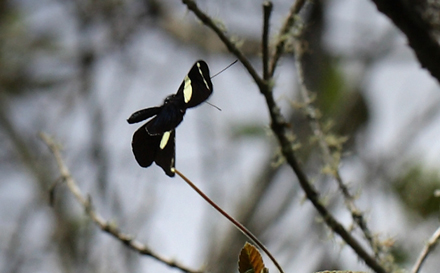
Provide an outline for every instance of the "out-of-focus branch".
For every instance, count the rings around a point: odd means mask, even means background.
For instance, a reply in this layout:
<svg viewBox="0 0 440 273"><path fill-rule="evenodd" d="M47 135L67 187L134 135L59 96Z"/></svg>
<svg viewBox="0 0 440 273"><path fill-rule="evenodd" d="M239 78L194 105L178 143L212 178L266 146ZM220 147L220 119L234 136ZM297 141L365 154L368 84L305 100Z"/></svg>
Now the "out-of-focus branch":
<svg viewBox="0 0 440 273"><path fill-rule="evenodd" d="M104 219L93 207L90 197L86 198L79 188L62 158L59 147L52 138L42 132L39 137L44 141L51 151L56 161L62 178L67 185L70 191L83 208L92 221L103 231L111 235L118 240L132 249L143 255L149 256L169 266L188 273L197 273L204 272L190 269L173 260L163 257L156 253L144 244L138 241L131 235L122 233L118 228L118 227Z"/></svg>
<svg viewBox="0 0 440 273"><path fill-rule="evenodd" d="M418 273L422 265L426 259L429 254L433 251L439 242L440 240L440 226L434 233L424 247L411 271L411 273Z"/></svg>
<svg viewBox="0 0 440 273"><path fill-rule="evenodd" d="M345 228L327 209L321 201L321 196L309 180L299 163L295 155L295 151L289 135L284 117L281 115L280 110L273 97L271 92L261 92L265 95L267 104L270 112L272 122L271 127L277 138L281 147L281 150L288 163L295 173L301 186L310 202L312 203L327 225L336 233L356 252L359 257L365 261L368 266L378 273L386 273L387 271L375 258L371 256L353 236Z"/></svg>
<svg viewBox="0 0 440 273"><path fill-rule="evenodd" d="M350 212L353 220L359 227L362 231L366 240L367 240L378 259L382 255L383 249L382 245L376 240L369 229L363 213L356 205L354 196L350 192L340 174L339 167L339 161L332 156L330 148L320 124L317 110L312 103L310 92L305 83L304 73L302 61L303 50L302 48L301 41L299 41L295 51L296 70L298 75L298 79L300 87L300 93L305 103L305 108L311 129L318 141L324 160L325 164L327 164L330 170L331 174L335 179L342 194L345 200L346 207Z"/></svg>
<svg viewBox="0 0 440 273"><path fill-rule="evenodd" d="M417 10L409 3L407 7L404 2L410 2L412 1L406 1L398 0L394 1L384 0L372 0L376 5L378 9L393 21L393 22L407 37L409 46L413 49L421 65L429 71L433 77L435 77L440 83L440 66L438 65L440 62L440 46L431 33L429 25L420 17Z"/></svg>

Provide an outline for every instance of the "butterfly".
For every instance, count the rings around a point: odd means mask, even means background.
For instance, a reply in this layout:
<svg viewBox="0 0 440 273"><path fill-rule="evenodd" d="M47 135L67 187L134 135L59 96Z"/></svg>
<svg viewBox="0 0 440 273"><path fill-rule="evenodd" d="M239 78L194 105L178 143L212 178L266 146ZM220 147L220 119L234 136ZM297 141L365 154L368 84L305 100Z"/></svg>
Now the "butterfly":
<svg viewBox="0 0 440 273"><path fill-rule="evenodd" d="M132 141L132 149L135 159L141 167L148 167L154 162L163 169L166 174L172 178L175 174L173 169L175 166L175 128L182 122L186 109L194 107L205 101L213 93L213 87L208 66L203 60L198 60L192 67L181 84L176 94L169 95L164 101L163 105L140 110L132 114L126 121L130 124L137 123L152 118L138 129L134 134Z"/></svg>

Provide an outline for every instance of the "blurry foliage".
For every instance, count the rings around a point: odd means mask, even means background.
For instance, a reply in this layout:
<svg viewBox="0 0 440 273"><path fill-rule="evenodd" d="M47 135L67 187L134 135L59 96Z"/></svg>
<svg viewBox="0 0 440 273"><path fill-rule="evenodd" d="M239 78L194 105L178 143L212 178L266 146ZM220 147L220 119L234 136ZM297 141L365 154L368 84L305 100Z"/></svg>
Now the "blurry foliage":
<svg viewBox="0 0 440 273"><path fill-rule="evenodd" d="M363 94L360 90L350 90L347 85L342 71L340 70L341 66L337 60L334 59L327 62L324 69L325 73L323 73L319 84L319 96L317 96L317 103L318 109L322 112L322 116L326 117L327 121L331 121L335 125L333 129L337 134L344 136L352 137L356 132L364 126L369 119L369 111L368 106Z"/></svg>
<svg viewBox="0 0 440 273"><path fill-rule="evenodd" d="M427 0L408 0L412 6L413 5L414 5L414 9L420 14L423 20L427 22L433 35L439 40L440 38L440 3L439 1Z"/></svg>
<svg viewBox="0 0 440 273"><path fill-rule="evenodd" d="M5 94L14 95L18 95L30 90L32 88L46 88L52 86L56 80L46 77L37 77L31 66L35 64L37 55L42 52L50 53L55 49L53 42L53 37L41 33L37 35L32 34L25 23L25 19L21 13L7 5L0 15L0 92Z"/></svg>
<svg viewBox="0 0 440 273"><path fill-rule="evenodd" d="M232 138L236 140L245 137L255 137L259 138L268 136L267 135L267 131L266 129L262 127L260 123L247 123L243 124L235 124L231 125L230 130L230 134Z"/></svg>
<svg viewBox="0 0 440 273"><path fill-rule="evenodd" d="M344 77L340 70L340 65L335 61L326 61L321 65L326 66L321 68L326 73L323 73L318 84L318 89L320 92L318 98L318 108L322 112L323 116L328 116L334 114L339 108L344 99L346 92L346 86Z"/></svg>
<svg viewBox="0 0 440 273"><path fill-rule="evenodd" d="M396 179L393 184L394 189L403 204L413 212L425 218L433 216L438 216L440 205L440 198L434 196L434 192L440 188L440 173L436 170L429 170L421 166L414 166L406 170L408 171Z"/></svg>
<svg viewBox="0 0 440 273"><path fill-rule="evenodd" d="M325 9L325 2L317 1L311 10L305 26L304 38L306 49L303 56L303 65L305 81L306 85L310 92L315 95L316 99L312 102L319 112L319 118L320 122L324 127L325 133L342 137L340 140L347 138L349 139L342 141L345 150L351 150L354 140L356 134L362 129L369 119L369 109L363 93L359 86L350 86L342 69L344 60L340 56L336 56L326 47L323 38L325 31L326 23L324 19ZM301 143L305 145L305 157L306 159L314 147L306 147L311 144L307 140L312 132L306 127L309 127L307 118L294 117L291 123L298 128L294 130L298 135ZM296 125L300 123L304 125Z"/></svg>
<svg viewBox="0 0 440 273"><path fill-rule="evenodd" d="M412 257L411 257L410 253L407 252L404 247L398 244L394 244L390 249L391 254L393 258L393 262L399 265L403 266L409 262L411 262Z"/></svg>
<svg viewBox="0 0 440 273"><path fill-rule="evenodd" d="M370 116L370 111L366 100L363 93L357 89L350 90L346 84L346 80L340 69L340 64L335 61L323 61L321 65L326 67L325 70L329 73L322 73L320 77L313 75L317 91L312 90L316 96L311 103L315 104L318 111L318 118L321 124L323 131L326 135L325 140L331 149L337 151L339 155L342 150L352 150L356 134L367 124ZM316 137L309 137L313 134L310 130L306 110L307 104L299 102L293 102L291 106L303 112L301 117L294 112L294 116L291 121L294 131L299 137L303 150L299 152L299 156L305 161L318 144ZM328 55L325 60L329 59Z"/></svg>

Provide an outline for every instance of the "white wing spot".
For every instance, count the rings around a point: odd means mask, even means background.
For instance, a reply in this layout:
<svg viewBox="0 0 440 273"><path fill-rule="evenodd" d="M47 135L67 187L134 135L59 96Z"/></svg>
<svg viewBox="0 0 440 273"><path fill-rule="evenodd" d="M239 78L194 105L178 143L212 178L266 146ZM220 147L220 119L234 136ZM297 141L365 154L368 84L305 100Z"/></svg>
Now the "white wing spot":
<svg viewBox="0 0 440 273"><path fill-rule="evenodd" d="M184 88L183 92L184 96L184 102L187 103L188 103L192 96L192 92L191 79L186 75L184 79Z"/></svg>
<svg viewBox="0 0 440 273"><path fill-rule="evenodd" d="M168 131L164 133L161 139L160 144L160 148L161 150L164 149L167 144L168 143L171 132L172 131Z"/></svg>
<svg viewBox="0 0 440 273"><path fill-rule="evenodd" d="M200 63L198 61L197 65L200 75L201 75L206 87L207 87L208 90L210 90L210 88L206 80L207 79L205 79L200 67Z"/></svg>

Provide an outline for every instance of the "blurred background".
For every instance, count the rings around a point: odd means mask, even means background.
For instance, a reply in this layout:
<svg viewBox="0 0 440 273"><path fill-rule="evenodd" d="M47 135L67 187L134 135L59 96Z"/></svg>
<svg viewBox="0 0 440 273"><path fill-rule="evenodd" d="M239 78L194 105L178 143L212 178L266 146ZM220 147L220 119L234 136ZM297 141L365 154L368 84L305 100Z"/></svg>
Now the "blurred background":
<svg viewBox="0 0 440 273"><path fill-rule="evenodd" d="M137 110L162 104L165 97L176 92L183 78L197 59L207 61L213 75L235 60L211 31L204 27L179 1L165 0L77 0L0 0L0 272L179 272L149 257L139 255L97 228L88 218L65 186L56 187L54 208L49 206L49 187L59 176L54 159L38 136L39 131L49 133L62 145L64 158L83 192L90 194L96 210L126 233L130 233L160 254L196 270L204 266L209 272L236 272L238 254L246 239L177 177L169 179L157 165L144 169L138 166L131 152L131 136L140 125L129 125L125 120ZM440 159L440 92L438 84L419 64L405 38L370 1L327 0L313 2L302 14L307 28L305 35L309 49L304 59L306 84L315 94L325 130L348 138L342 152L341 175L358 197L357 204L366 214L372 232L389 245L399 266L406 268L413 264L424 243L439 225L439 201L433 194L440 185L439 167ZM307 202L293 172L280 162L276 140L270 131L268 113L264 99L241 64L236 64L212 79L215 90L208 102L222 108L222 112L206 104L188 110L176 133L176 167L258 236L279 260L286 272L311 272L328 269L368 270L354 253L323 225L311 204ZM302 111L296 107L300 100L293 56L288 54L280 60L275 77L275 97L289 121L300 145L298 156L316 187L325 194L329 208L346 227L353 224L333 179L323 174L323 161ZM223 24L229 35L241 43L241 49L261 72L260 47L262 20L262 0L197 1L201 9ZM271 38L275 38L293 1L275 0L271 24ZM437 251L427 262L422 272L435 272L440 265ZM265 258L266 265L275 273L273 265Z"/></svg>

